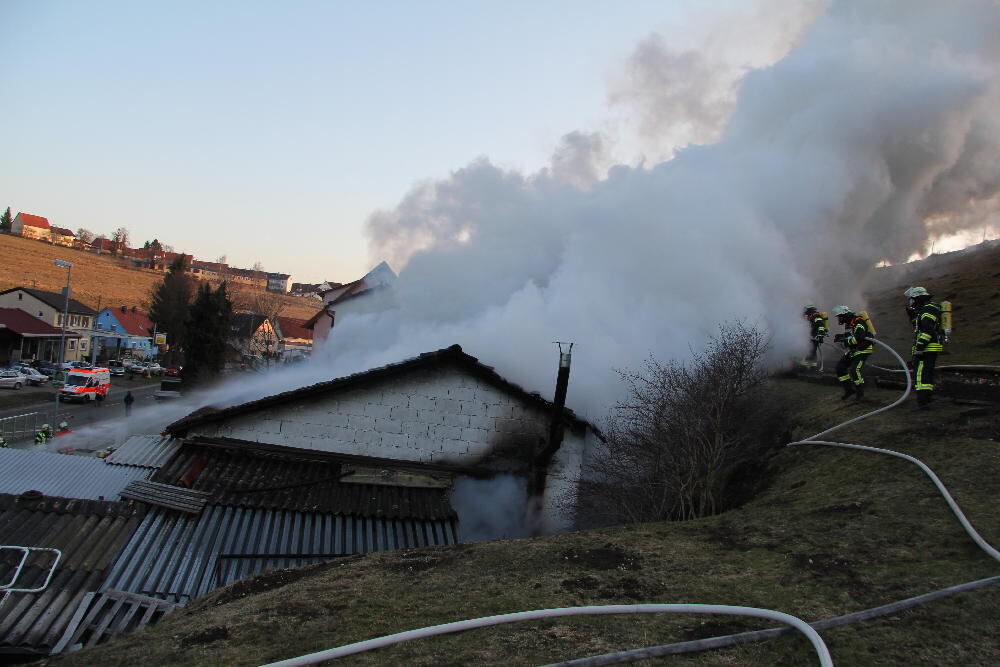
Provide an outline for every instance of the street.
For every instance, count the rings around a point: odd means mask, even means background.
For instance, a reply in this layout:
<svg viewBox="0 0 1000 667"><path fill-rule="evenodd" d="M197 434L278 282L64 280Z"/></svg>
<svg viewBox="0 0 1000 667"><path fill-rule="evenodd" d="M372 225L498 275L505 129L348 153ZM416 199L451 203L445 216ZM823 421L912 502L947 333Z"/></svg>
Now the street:
<svg viewBox="0 0 1000 667"><path fill-rule="evenodd" d="M22 420L8 420L8 428L3 428L3 420L16 416L39 413L36 419L29 420L38 424L47 423L56 428L60 422L67 421L73 431L105 420L120 419L125 415L123 400L127 392L131 391L134 398L133 411L156 404L153 394L160 388L160 382L131 383L127 380L113 383L107 399L101 402L71 403L60 401L58 415L52 389L48 387L26 387L18 391L4 390L0 395L0 430L10 433L10 429L23 424ZM32 433L15 437L7 436L9 446L22 447L32 443ZM37 395L38 401L31 401L28 396Z"/></svg>

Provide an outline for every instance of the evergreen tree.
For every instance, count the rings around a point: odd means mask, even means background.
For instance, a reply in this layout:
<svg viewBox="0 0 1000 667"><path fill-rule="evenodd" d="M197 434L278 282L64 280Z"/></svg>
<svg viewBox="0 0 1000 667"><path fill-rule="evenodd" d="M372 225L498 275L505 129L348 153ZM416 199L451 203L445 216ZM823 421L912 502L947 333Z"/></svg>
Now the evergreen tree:
<svg viewBox="0 0 1000 667"><path fill-rule="evenodd" d="M185 338L185 327L189 314L190 303L194 292L194 281L186 272L183 257L178 257L170 266L167 274L161 284L155 288L151 296L148 315L149 319L155 324L157 333L167 333L167 343L171 346L165 360L170 363L179 363L181 351Z"/></svg>
<svg viewBox="0 0 1000 667"><path fill-rule="evenodd" d="M5 212L0 216L0 231L5 233L10 232L11 227L12 223L11 211L10 207L7 207Z"/></svg>
<svg viewBox="0 0 1000 667"><path fill-rule="evenodd" d="M187 327L187 336L184 342L185 356L184 378L185 385L194 385L203 384L219 374L223 367L225 359L226 344L229 333L232 305L227 295L225 281L213 292L209 283L204 283L199 287L197 296L190 309Z"/></svg>

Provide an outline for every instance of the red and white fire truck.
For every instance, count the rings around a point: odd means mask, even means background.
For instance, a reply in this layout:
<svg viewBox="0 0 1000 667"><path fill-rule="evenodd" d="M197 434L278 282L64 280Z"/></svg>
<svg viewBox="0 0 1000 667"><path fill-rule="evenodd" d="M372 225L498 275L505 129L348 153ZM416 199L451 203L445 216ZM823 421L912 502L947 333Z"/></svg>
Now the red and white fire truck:
<svg viewBox="0 0 1000 667"><path fill-rule="evenodd" d="M110 388L110 373L109 368L80 369L68 369L64 385L59 391L60 401L87 401L104 400L108 395Z"/></svg>

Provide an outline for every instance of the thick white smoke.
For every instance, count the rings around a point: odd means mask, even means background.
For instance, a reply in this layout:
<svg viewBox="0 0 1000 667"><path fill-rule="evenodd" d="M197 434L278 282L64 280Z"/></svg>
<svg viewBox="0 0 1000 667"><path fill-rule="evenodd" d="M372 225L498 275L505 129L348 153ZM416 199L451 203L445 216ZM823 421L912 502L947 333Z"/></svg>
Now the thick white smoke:
<svg viewBox="0 0 1000 667"><path fill-rule="evenodd" d="M826 310L839 302L857 306L866 275L882 258L899 262L924 249L934 234L978 228L996 208L1000 186L1000 6L992 0L810 3L806 12L824 10L803 31L793 25L782 28L787 54L772 65L750 69L733 88L732 105L696 86L671 90L684 59L663 58L671 76L651 76L663 44L645 43L644 82L665 88L629 98L657 118L644 132L712 110L699 131L718 137L715 143L686 147L661 164L604 168L612 147L602 136L583 132L568 133L550 168L531 175L500 169L484 157L456 171L446 180L418 184L394 209L375 212L367 226L374 263L385 259L401 274L396 286L399 308L378 314L339 318L330 343L305 370L224 388L210 397L214 404L233 403L384 364L457 343L512 380L550 397L556 375L556 340L576 342L568 404L590 418L601 418L623 390L613 369L639 367L646 357L685 359L726 321L742 318L768 328L778 354L799 355L805 338L801 307L811 301ZM702 96L699 104L683 104L678 95ZM701 63L691 74L705 77Z"/></svg>
<svg viewBox="0 0 1000 667"><path fill-rule="evenodd" d="M637 367L650 353L661 359L686 357L725 321L741 317L769 328L777 350L798 353L802 340L801 306L812 301L827 309L836 303L857 304L867 272L883 258L900 262L923 248L934 232L979 226L998 199L1000 7L990 0L887 2L833 2L785 56L772 66L750 71L741 81L733 110L716 144L687 147L669 161L647 167L615 166L601 180L586 182L588 159L601 144L572 134L552 169L531 175L502 170L483 158L454 172L448 180L418 185L395 209L376 213L368 223L373 258L388 260L400 273L398 310L340 321L332 338L341 359L348 348L358 368L394 361L455 342L529 388L549 392L555 372L555 339L576 341L569 404L598 417L619 393L613 368ZM666 94L661 97L689 116L691 111ZM560 177L560 165L574 165L573 178Z"/></svg>

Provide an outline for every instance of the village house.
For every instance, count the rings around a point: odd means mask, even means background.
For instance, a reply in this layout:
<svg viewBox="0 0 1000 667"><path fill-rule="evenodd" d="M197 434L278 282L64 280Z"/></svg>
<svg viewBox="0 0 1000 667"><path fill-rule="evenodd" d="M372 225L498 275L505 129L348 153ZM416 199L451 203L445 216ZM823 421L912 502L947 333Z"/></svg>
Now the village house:
<svg viewBox="0 0 1000 667"><path fill-rule="evenodd" d="M120 305L116 308L105 308L96 316L93 335L93 343L94 357L101 360L129 358L145 359L152 355L155 348L153 344L154 328L146 313L135 306Z"/></svg>
<svg viewBox="0 0 1000 667"><path fill-rule="evenodd" d="M76 236L71 230L60 227L50 227L50 239L54 244L71 248L75 246Z"/></svg>
<svg viewBox="0 0 1000 667"><path fill-rule="evenodd" d="M63 294L31 288L15 287L0 292L0 308L15 308L23 311L58 329L62 329L66 301ZM67 336L64 361L86 360L89 355L93 320L97 313L89 307L74 299L70 298L68 302L68 319L66 323L67 333L74 336ZM48 361L59 361L58 344L53 355ZM48 353L53 351L46 348L40 352Z"/></svg>
<svg viewBox="0 0 1000 667"><path fill-rule="evenodd" d="M305 323L304 327L313 330L314 350L322 346L329 337L339 318L351 313L360 314L380 311L396 306L395 297L391 289L397 278L395 274L386 262L382 262L363 277L350 283L331 286L319 294L324 302L323 307Z"/></svg>
<svg viewBox="0 0 1000 667"><path fill-rule="evenodd" d="M282 361L289 362L307 358L312 352L312 331L304 327L305 320L278 316L276 320L276 330L278 337L278 353Z"/></svg>
<svg viewBox="0 0 1000 667"><path fill-rule="evenodd" d="M562 529L570 522L560 509L572 505L581 465L599 436L593 427L566 409L553 416L554 404L511 383L456 345L401 362L222 409L202 409L167 427L168 434L191 441L239 446L250 444L300 451L319 452L404 463L449 471L453 479L492 479L504 474L521 480L527 494L537 500L537 515L530 519L545 532ZM553 418L567 435L554 451L549 448Z"/></svg>
<svg viewBox="0 0 1000 667"><path fill-rule="evenodd" d="M226 358L231 361L254 365L279 358L279 335L270 319L263 315L246 313L233 313L230 319L230 333L228 341L229 353Z"/></svg>
<svg viewBox="0 0 1000 667"><path fill-rule="evenodd" d="M267 272L266 276L267 282L267 290L273 292L281 294L286 294L289 292L291 285L291 276L287 274Z"/></svg>
<svg viewBox="0 0 1000 667"><path fill-rule="evenodd" d="M58 361L59 344L62 336L62 331L22 310L14 308L0 308L0 367L6 367L22 361L35 360ZM79 340L80 335L69 331L67 337Z"/></svg>
<svg viewBox="0 0 1000 667"><path fill-rule="evenodd" d="M50 241L50 225L47 218L30 214L19 212L12 221L10 232L13 234L38 240Z"/></svg>

